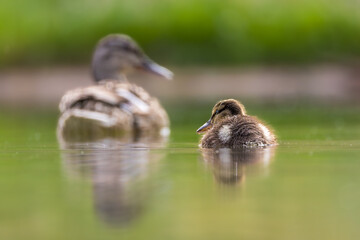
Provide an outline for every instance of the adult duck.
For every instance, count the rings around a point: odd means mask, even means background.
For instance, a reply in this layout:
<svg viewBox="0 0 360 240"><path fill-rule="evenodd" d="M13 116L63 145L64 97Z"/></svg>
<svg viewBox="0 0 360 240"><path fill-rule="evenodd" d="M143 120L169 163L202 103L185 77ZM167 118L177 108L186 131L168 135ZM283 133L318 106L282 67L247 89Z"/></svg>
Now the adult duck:
<svg viewBox="0 0 360 240"><path fill-rule="evenodd" d="M97 85L69 90L62 98L59 105L61 115L58 125L58 134L65 135L79 136L90 135L100 136L128 134L129 135L143 135L149 133L164 135L169 135L169 120L166 112L157 99L153 97L142 88L134 84L129 83L125 75L130 71L141 70L156 74L167 79L172 79L173 73L167 69L157 64L145 55L145 54L135 41L127 35L119 34L113 34L107 36L100 40L95 49L92 60L92 69L93 77Z"/></svg>

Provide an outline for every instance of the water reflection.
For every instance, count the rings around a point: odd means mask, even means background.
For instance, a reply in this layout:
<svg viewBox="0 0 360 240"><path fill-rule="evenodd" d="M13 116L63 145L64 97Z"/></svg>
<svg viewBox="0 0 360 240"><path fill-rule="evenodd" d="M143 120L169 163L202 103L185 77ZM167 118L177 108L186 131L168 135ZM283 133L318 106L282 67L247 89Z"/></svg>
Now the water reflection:
<svg viewBox="0 0 360 240"><path fill-rule="evenodd" d="M142 138L137 141L130 139L120 138L122 139L108 138L85 142L73 141L67 141L59 136L59 142L62 150L62 156L65 170L69 178L79 177L91 181L93 189L93 199L95 212L101 221L113 226L123 226L132 222L140 216L144 211L154 189L156 187L153 176L154 171L158 168L159 162L163 157L163 151L150 150L149 145L153 148L163 147L168 140L164 138Z"/></svg>
<svg viewBox="0 0 360 240"><path fill-rule="evenodd" d="M152 132L154 133L135 131L124 131L121 126L115 125L110 127L104 126L98 122L94 121L90 119L82 118L69 117L67 111L60 116L58 121L57 130L57 135L59 142L75 143L80 142L91 142L107 138L117 139L117 143L127 144L131 144L131 145L135 143L139 144L143 143L150 144L155 143L153 144L161 143L166 141L166 136L162 136L160 133Z"/></svg>
<svg viewBox="0 0 360 240"><path fill-rule="evenodd" d="M231 186L238 185L244 182L247 174L264 175L268 174L268 168L274 156L275 152L275 147L269 148L248 148L238 149L234 150L225 148L216 150L212 149L202 149L202 158L206 166L210 168L213 174L215 181L221 185L226 185Z"/></svg>

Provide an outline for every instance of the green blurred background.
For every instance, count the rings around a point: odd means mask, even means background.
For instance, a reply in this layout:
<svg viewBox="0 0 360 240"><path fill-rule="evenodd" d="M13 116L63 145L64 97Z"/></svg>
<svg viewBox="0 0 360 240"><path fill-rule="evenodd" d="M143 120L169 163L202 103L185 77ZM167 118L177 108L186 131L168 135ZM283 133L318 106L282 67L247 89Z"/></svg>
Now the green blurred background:
<svg viewBox="0 0 360 240"><path fill-rule="evenodd" d="M107 34L116 32L129 34L134 37L150 56L155 55L158 60L177 65L198 64L231 64L286 63L305 63L323 61L342 61L355 58L360 55L360 28L359 1L351 0L336 1L332 0L299 0L295 1L281 0L225 0L221 1L209 0L151 0L120 1L114 0L97 1L93 0L44 0L26 1L15 0L11 1L2 1L0 9L0 66L57 64L70 63L87 63L91 55L91 51L98 39Z"/></svg>

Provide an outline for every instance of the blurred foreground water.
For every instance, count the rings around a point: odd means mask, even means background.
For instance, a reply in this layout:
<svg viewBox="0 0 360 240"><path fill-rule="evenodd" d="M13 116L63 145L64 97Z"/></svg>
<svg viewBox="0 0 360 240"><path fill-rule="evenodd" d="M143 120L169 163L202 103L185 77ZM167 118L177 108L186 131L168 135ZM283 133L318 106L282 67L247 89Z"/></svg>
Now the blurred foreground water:
<svg viewBox="0 0 360 240"><path fill-rule="evenodd" d="M197 146L199 137L195 132L198 126L209 117L208 113L212 106L213 102L193 105L175 104L166 106L172 119L172 133L169 139L157 142L125 143L115 139L101 139L90 142L75 142L57 141L55 133L58 114L48 112L28 111L16 112L4 109L0 115L0 187L2 194L0 201L0 239L199 239L356 239L360 237L360 231L356 223L359 218L360 186L360 112L357 106L342 106L334 107L309 104L289 104L272 105L246 104L249 113L260 117L273 126L279 136L280 145L275 148L255 149L246 149L235 151L224 149L218 151L200 150Z"/></svg>

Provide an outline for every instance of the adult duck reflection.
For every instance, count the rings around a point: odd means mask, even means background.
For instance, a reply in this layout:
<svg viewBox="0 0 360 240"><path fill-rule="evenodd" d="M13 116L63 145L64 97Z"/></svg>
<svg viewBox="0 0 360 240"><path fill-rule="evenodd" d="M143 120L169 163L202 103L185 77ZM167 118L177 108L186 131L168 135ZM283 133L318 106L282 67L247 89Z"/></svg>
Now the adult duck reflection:
<svg viewBox="0 0 360 240"><path fill-rule="evenodd" d="M147 146L146 142L128 144L126 145L121 141L114 139L103 139L91 142L72 142L60 141L61 148L64 150L62 155L65 172L69 178L73 180L79 177L91 182L93 190L93 199L95 211L100 220L111 226L123 226L128 224L140 216L144 210L155 187L152 174L158 167L158 161L163 157L161 152L152 152ZM153 146L159 147L164 145L166 141L153 143Z"/></svg>
<svg viewBox="0 0 360 240"><path fill-rule="evenodd" d="M254 148L230 149L226 148L218 149L201 149L203 160L206 166L210 168L217 183L224 185L237 185L241 183L245 180L247 174L264 175L268 172L268 167L273 158L275 152L275 148L274 147L270 148Z"/></svg>

